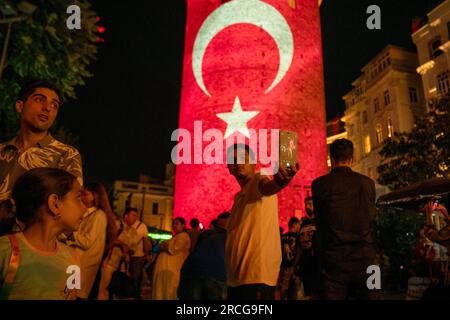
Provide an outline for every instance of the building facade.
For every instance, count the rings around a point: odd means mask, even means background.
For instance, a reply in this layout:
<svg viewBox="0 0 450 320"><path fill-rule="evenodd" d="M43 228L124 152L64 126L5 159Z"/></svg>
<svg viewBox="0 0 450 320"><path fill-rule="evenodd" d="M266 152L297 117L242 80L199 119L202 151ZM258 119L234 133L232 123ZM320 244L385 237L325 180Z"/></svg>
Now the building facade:
<svg viewBox="0 0 450 320"><path fill-rule="evenodd" d="M377 167L380 163L379 151L385 139L393 136L395 132L408 132L413 128L416 118L423 114L425 107L423 90L420 76L416 72L418 61L416 54L400 47L389 45L371 60L362 70L362 75L352 83L353 89L343 97L346 105L345 114L342 119L345 123L348 137L354 144L355 151L353 169L377 181L378 177ZM383 194L388 189L377 184L377 195Z"/></svg>
<svg viewBox="0 0 450 320"><path fill-rule="evenodd" d="M114 208L121 217L127 206L135 208L140 212L140 220L149 227L168 231L172 231L172 225L174 201L174 186L175 166L169 163L166 167L166 180L162 183L148 183L125 181L115 181L114 188Z"/></svg>
<svg viewBox="0 0 450 320"><path fill-rule="evenodd" d="M450 68L449 60L450 48L450 0L447 0L427 14L427 22L412 34L412 38L417 48L418 53L419 65L417 72L422 76L423 88L427 105L434 99L438 99L442 95L447 93L450 89L450 76L449 72Z"/></svg>

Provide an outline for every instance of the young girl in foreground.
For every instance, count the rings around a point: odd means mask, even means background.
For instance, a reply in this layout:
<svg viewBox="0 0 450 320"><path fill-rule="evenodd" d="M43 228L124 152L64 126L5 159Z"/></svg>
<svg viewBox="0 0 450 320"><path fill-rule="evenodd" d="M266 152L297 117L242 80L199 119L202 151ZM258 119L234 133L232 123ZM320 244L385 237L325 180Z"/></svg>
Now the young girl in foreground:
<svg viewBox="0 0 450 320"><path fill-rule="evenodd" d="M12 193L12 200L0 201L0 209L3 215L11 215L15 210L15 218L24 225L23 232L13 233L6 236L0 237L0 299L54 300L71 299L76 298L76 279L71 282L71 277L76 271L79 261L73 249L57 241L57 237L62 233L70 233L78 229L83 215L86 209L81 200L81 187L74 176L61 169L49 168L36 168L25 173L17 182Z"/></svg>

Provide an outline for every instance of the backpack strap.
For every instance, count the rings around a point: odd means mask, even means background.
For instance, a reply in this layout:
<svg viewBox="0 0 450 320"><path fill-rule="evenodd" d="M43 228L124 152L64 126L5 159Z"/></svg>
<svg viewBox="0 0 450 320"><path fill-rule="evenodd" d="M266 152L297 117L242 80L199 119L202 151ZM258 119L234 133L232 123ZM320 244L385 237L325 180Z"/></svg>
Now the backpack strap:
<svg viewBox="0 0 450 320"><path fill-rule="evenodd" d="M3 283L0 283L0 300L8 300L12 289L15 277L17 273L19 267L20 257L20 249L18 241L14 233L9 235L7 235L10 241L11 245L11 254L9 263L6 275Z"/></svg>
<svg viewBox="0 0 450 320"><path fill-rule="evenodd" d="M20 259L20 249L17 237L16 238L15 234L9 234L8 237L11 243L11 246L12 250L10 259L7 273L5 279L4 284L8 285L12 285L12 283L13 283L19 267Z"/></svg>

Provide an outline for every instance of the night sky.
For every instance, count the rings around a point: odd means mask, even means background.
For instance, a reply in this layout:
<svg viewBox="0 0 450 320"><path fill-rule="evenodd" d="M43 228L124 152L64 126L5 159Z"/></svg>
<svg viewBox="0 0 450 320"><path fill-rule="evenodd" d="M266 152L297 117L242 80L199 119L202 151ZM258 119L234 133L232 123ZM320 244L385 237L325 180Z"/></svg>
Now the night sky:
<svg viewBox="0 0 450 320"><path fill-rule="evenodd" d="M178 127L178 111L180 98L186 9L185 0L161 1L146 1L138 0L120 1L95 0L93 7L101 18L100 25L106 27L105 43L100 44L97 60L90 69L94 76L86 81L86 86L77 89L78 98L67 103L61 110L59 122L80 138L79 148L83 158L83 166L86 180L102 180L110 184L116 179L137 180L140 173L163 179L165 164L170 162L170 152L176 143L170 141L171 133ZM324 0L321 8L326 96L327 119L331 119L343 112L344 106L341 97L351 89L351 84L360 74L360 69L389 43L415 49L411 37L411 23L414 18L423 16L443 0ZM366 28L367 7L373 4L380 5L382 12L382 30L371 31Z"/></svg>

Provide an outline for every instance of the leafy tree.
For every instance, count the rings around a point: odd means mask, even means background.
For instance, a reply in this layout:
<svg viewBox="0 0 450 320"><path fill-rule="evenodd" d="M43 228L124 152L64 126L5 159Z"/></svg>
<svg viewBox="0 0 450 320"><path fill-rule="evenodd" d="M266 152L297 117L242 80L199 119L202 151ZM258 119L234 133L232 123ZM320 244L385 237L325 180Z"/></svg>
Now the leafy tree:
<svg viewBox="0 0 450 320"><path fill-rule="evenodd" d="M6 63L0 83L0 141L16 133L18 126L18 120L15 110L15 102L22 83L30 79L43 79L55 83L60 89L65 99L75 98L75 90L77 86L85 84L85 79L92 76L88 69L91 62L95 59L97 51L98 34L97 17L88 0L29 0L25 1L15 0L0 0L0 48L4 45L7 32L7 26L4 22L12 17L23 16L25 20L12 24L11 32ZM81 10L81 30L69 30L66 25L68 17L67 8L74 4L79 6ZM21 8L25 4L29 6L36 6L34 12L28 16L22 13Z"/></svg>
<svg viewBox="0 0 450 320"><path fill-rule="evenodd" d="M432 103L428 111L422 118L418 119L412 131L407 133L396 133L392 139L387 140L380 151L380 155L382 159L381 164L378 168L379 176L378 180L382 185L386 185L391 189L396 189L417 182L438 177L450 177L450 171L450 96L448 95Z"/></svg>
<svg viewBox="0 0 450 320"><path fill-rule="evenodd" d="M375 238L375 243L381 258L381 265L385 278L383 282L389 285L391 289L399 289L405 286L408 278L413 267L412 263L413 257L413 248L419 237L420 228L422 227L425 220L418 212L387 207L383 207L379 209L374 222Z"/></svg>

